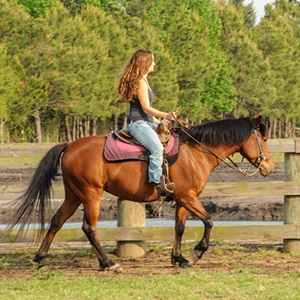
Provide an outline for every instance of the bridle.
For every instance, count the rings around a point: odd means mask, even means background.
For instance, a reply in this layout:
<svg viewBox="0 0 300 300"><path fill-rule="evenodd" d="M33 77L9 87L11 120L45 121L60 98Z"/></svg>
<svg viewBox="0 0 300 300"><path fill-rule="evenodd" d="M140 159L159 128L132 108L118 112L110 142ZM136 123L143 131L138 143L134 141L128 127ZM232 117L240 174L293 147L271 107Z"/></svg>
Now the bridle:
<svg viewBox="0 0 300 300"><path fill-rule="evenodd" d="M259 149L260 153L253 165L256 166L257 170L256 171L252 173L248 173L248 170L244 170L239 167L230 157L226 158L231 162L229 163L224 160L224 159L219 156L206 146L200 142L192 136L185 130L183 126L178 127L187 135L197 143L207 150L217 158L231 168L239 172L244 175L249 177L253 176L257 173L258 173L260 167L263 162L271 158L271 156L265 156L262 147L257 131L261 129L257 128L253 128L252 133L254 133ZM242 157L243 155L242 162L245 156L241 153Z"/></svg>
<svg viewBox="0 0 300 300"><path fill-rule="evenodd" d="M255 129L253 129L253 133L255 134L256 140L257 141L260 152L260 154L256 160L256 164L257 163L261 164L262 162L267 160L271 158L273 156L270 156L266 157L263 152L262 146L260 141L258 135L257 131L261 129L257 128Z"/></svg>

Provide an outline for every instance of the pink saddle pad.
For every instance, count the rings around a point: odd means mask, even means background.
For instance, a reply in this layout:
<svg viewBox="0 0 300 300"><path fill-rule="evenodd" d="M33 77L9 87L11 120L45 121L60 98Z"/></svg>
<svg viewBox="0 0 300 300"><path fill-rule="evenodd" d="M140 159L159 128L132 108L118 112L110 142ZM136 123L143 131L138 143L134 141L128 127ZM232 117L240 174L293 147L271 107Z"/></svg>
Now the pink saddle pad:
<svg viewBox="0 0 300 300"><path fill-rule="evenodd" d="M104 154L105 158L109 161L135 160L140 160L149 161L149 151L142 146L129 144L119 139L111 132L110 132L107 137L105 146L104 150ZM178 154L179 148L179 135L175 133L172 133L168 144L164 151L167 156L173 156Z"/></svg>

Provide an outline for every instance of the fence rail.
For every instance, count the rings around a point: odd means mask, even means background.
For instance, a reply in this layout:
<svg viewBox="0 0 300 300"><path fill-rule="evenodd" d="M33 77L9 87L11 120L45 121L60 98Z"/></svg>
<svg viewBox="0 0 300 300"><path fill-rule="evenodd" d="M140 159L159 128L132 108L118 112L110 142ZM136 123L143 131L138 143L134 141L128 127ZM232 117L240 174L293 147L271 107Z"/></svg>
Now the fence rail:
<svg viewBox="0 0 300 300"><path fill-rule="evenodd" d="M238 197L249 196L249 195L254 197L259 196L266 196L275 195L279 196L292 195L300 195L300 184L296 182L274 181L270 182L267 181L261 182L208 182L200 197ZM21 195L24 190L24 185L19 185L15 186L8 186L0 187L0 196L1 200L7 200L14 199ZM55 195L56 199L63 199L64 195L63 188L61 185L55 185L54 187Z"/></svg>
<svg viewBox="0 0 300 300"><path fill-rule="evenodd" d="M300 139L269 139L268 142L269 149L271 153L300 153Z"/></svg>
<svg viewBox="0 0 300 300"><path fill-rule="evenodd" d="M294 239L300 239L300 225L287 224L287 225L261 225L223 226L218 226L214 227L211 234L211 238L215 240L262 240L266 239L271 240ZM119 227L115 228L98 228L98 237L100 241L126 242L155 241L172 241L174 238L174 227ZM55 238L55 241L62 242L87 241L86 236L80 228L76 228L72 229L68 228L64 228L60 230ZM199 226L187 226L184 233L184 240L198 240L202 237L204 228L201 226L199 220ZM22 239L22 242L32 242L37 233L33 230L28 230L26 237ZM14 240L15 234L18 233L14 230L4 242L9 242Z"/></svg>
<svg viewBox="0 0 300 300"><path fill-rule="evenodd" d="M208 183L205 188L201 196L204 197L219 197L250 196L266 196L275 195L279 196L292 195L300 195L300 184L296 182L289 182L279 181L269 182L226 182Z"/></svg>
<svg viewBox="0 0 300 300"><path fill-rule="evenodd" d="M211 238L217 240L236 240L259 239L289 239L300 238L300 226L294 225L270 225L268 226L262 225L256 226L216 226L212 231ZM116 228L105 228L99 229L98 237L102 241L143 241L147 240L170 241L174 240L174 227L143 227L137 228L120 227ZM204 226L187 226L184 233L184 240L199 240L203 235ZM80 229L75 230L73 229L65 229L57 238L65 241L64 235L69 236L70 240L87 240Z"/></svg>

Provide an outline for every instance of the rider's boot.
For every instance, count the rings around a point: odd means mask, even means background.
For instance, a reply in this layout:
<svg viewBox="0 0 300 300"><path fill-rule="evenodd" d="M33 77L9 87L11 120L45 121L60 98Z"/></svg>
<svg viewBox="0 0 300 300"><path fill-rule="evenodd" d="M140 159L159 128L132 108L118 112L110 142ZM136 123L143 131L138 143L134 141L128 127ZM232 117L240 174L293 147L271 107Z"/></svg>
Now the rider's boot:
<svg viewBox="0 0 300 300"><path fill-rule="evenodd" d="M167 181L164 175L162 175L161 178L161 183L159 184L157 184L157 188L159 196L172 196L174 192L176 186L174 182Z"/></svg>

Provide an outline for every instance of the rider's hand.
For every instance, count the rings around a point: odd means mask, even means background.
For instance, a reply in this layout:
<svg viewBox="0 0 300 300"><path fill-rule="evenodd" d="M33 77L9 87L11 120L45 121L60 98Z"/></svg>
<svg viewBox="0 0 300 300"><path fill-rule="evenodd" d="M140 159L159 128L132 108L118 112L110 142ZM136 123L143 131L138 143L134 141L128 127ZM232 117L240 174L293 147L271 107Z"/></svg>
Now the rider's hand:
<svg viewBox="0 0 300 300"><path fill-rule="evenodd" d="M166 117L166 119L172 120L176 120L178 117L178 112L176 111L172 111L174 112L170 112Z"/></svg>

